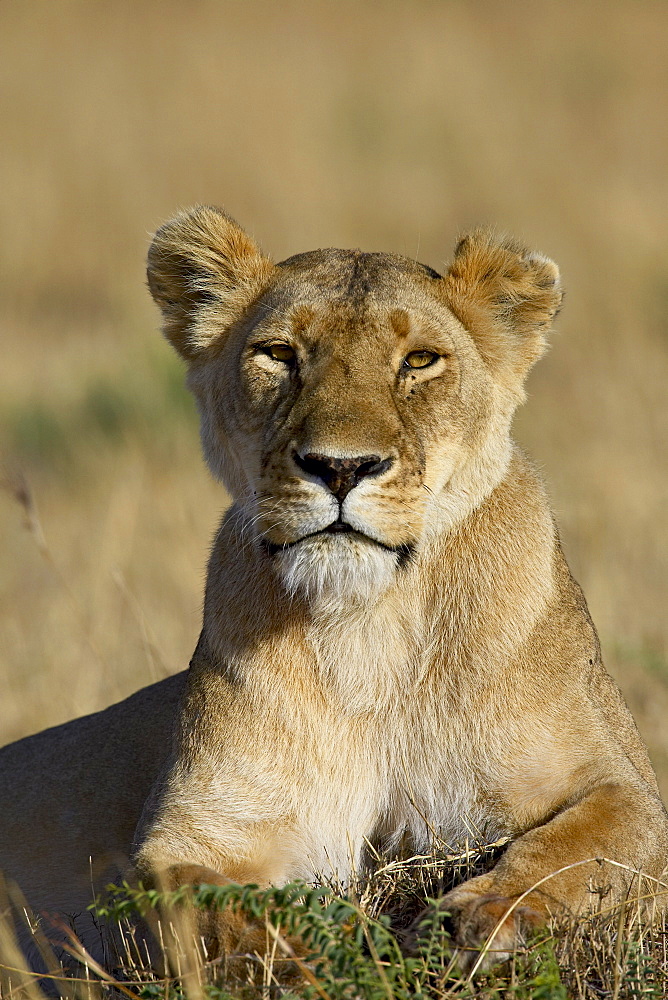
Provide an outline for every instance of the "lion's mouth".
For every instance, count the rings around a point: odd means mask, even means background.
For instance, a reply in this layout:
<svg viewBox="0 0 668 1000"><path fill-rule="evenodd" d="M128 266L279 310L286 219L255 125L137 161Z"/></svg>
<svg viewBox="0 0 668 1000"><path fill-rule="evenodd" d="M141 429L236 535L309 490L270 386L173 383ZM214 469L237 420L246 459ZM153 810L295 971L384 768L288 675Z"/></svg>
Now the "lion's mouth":
<svg viewBox="0 0 668 1000"><path fill-rule="evenodd" d="M339 518L338 520L333 522L320 533L329 533L333 534L340 533L346 533L355 532L351 525L343 521Z"/></svg>
<svg viewBox="0 0 668 1000"><path fill-rule="evenodd" d="M305 541L316 538L325 536L329 534L347 534L356 535L360 538L384 548L389 548L378 541L363 533L355 530L352 526L340 519L332 522L324 528L317 531L306 534L292 541L278 544L272 542L265 538L262 540L262 544L266 551L272 555L291 549Z"/></svg>
<svg viewBox="0 0 668 1000"><path fill-rule="evenodd" d="M386 544L371 536L354 528L339 518L324 528L307 534L293 541L279 544L273 543L264 537L261 543L266 552L272 556L291 549L308 540L333 534L346 534L354 536L364 541L393 554L397 555L402 563L411 557L415 546L409 543L404 543L394 546Z"/></svg>

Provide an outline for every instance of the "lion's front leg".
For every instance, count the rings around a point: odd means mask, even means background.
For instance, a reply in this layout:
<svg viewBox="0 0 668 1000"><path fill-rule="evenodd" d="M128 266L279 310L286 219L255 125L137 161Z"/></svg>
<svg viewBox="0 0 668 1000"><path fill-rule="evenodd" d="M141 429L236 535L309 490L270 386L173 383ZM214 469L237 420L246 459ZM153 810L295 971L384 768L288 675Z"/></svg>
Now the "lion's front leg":
<svg viewBox="0 0 668 1000"><path fill-rule="evenodd" d="M228 906L223 909L213 908L189 910L189 929L203 948L205 958L210 960L224 957L230 959L247 954L263 954L266 949L266 926L259 921L250 919L238 910ZM172 891L189 886L194 890L203 885L224 886L236 884L234 880L206 866L193 864L171 865L164 873L163 879ZM259 884L260 875L254 877L249 871L239 884Z"/></svg>
<svg viewBox="0 0 668 1000"><path fill-rule="evenodd" d="M651 901L663 908L668 898L668 880L661 884L660 878L668 860L668 818L659 798L639 784L631 786L611 783L600 786L565 808L543 825L530 830L513 842L491 872L470 880L452 890L437 903L439 912L444 914L459 952L458 960L463 971L482 970L506 958L524 942L526 933L547 922L550 916L565 911L578 914L599 905L602 897L611 908L627 897L652 897ZM413 926L413 940L419 939L429 921L424 914Z"/></svg>
<svg viewBox="0 0 668 1000"><path fill-rule="evenodd" d="M251 916L233 902L227 905L203 907L194 904L189 891L179 904L162 906L147 920L156 944L160 941L153 961L162 973L166 971L165 962L181 967L182 962L174 957L181 955L188 965L195 950L204 961L219 960L233 977L247 979L249 963L261 965L267 953L272 953L272 969L284 986L301 980L299 966L287 956L302 958L308 949L300 937L279 935L278 949L270 912L264 917ZM193 896L200 886L224 886L257 885L261 888L269 888L270 884L259 863L257 870L220 859L219 868L233 872L236 877L232 878L213 868L197 864L161 864L156 858L150 866L146 862L150 852L146 851L138 858L136 870L144 886L158 888L168 894L184 888L192 890Z"/></svg>

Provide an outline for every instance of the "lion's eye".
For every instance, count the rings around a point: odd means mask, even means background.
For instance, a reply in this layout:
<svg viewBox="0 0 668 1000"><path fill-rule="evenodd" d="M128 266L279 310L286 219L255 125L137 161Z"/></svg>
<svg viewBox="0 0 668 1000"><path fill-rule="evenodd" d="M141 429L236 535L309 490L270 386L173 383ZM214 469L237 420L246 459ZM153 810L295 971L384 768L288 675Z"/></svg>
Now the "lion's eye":
<svg viewBox="0 0 668 1000"><path fill-rule="evenodd" d="M295 360L295 352L293 348L286 344L282 343L275 343L266 346L264 349L267 354L273 359L277 361L289 364Z"/></svg>
<svg viewBox="0 0 668 1000"><path fill-rule="evenodd" d="M416 369L426 367L434 363L439 356L434 352L423 350L411 351L405 358L403 362L404 366Z"/></svg>

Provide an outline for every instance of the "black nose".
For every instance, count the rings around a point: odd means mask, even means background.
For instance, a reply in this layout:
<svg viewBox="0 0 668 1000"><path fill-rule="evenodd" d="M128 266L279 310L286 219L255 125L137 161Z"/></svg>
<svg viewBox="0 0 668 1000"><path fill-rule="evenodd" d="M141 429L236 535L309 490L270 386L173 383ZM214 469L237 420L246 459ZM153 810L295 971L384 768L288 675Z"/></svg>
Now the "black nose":
<svg viewBox="0 0 668 1000"><path fill-rule="evenodd" d="M322 480L341 503L352 489L364 478L380 475L392 466L393 458L382 459L377 455L368 455L349 458L338 458L316 453L309 453L302 455L295 453L294 460L303 471Z"/></svg>

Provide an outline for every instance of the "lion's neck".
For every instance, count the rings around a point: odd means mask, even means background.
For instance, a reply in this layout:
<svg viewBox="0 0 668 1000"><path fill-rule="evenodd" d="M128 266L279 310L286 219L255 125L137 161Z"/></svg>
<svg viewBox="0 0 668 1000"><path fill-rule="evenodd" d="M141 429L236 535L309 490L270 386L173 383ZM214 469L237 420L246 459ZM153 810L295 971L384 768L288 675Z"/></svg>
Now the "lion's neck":
<svg viewBox="0 0 668 1000"><path fill-rule="evenodd" d="M416 592L407 600L399 587L370 606L349 604L346 608L325 602L310 608L305 621L305 639L312 652L322 682L344 709L352 714L383 710L414 687L427 666L428 643L424 641L428 628L424 604Z"/></svg>

